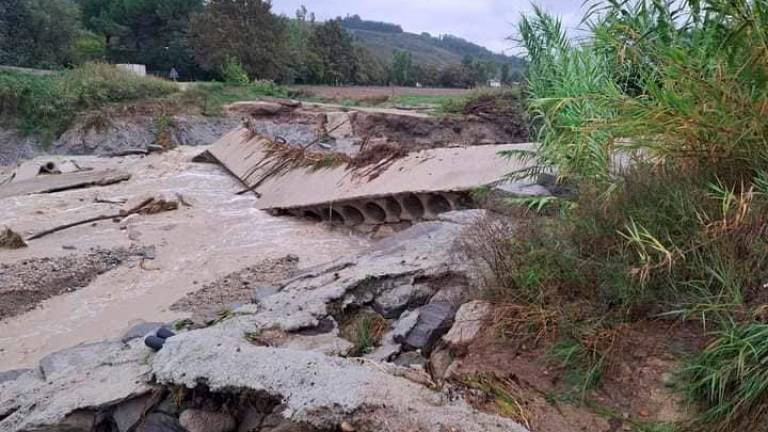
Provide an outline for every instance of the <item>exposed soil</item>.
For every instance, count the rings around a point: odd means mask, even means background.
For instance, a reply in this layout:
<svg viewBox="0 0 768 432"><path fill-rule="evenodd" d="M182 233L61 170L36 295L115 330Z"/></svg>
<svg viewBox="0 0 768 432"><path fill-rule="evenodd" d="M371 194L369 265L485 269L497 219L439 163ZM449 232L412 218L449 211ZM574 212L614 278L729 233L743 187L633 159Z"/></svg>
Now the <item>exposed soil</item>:
<svg viewBox="0 0 768 432"><path fill-rule="evenodd" d="M642 424L684 421L688 416L682 397L671 388L672 376L681 359L702 347L706 340L695 326L659 321L633 323L624 330L608 361L610 365L605 372L598 388L584 392L570 387L566 379L567 372L549 357L550 344L542 344L537 347L520 347L515 343L501 341L495 335L476 341L460 354L467 354L452 364L448 380L458 384L462 394L474 405L489 412L505 413L528 425L532 432L560 432L564 431L609 432L633 429ZM513 409L499 403L495 395L506 394L514 400Z"/></svg>
<svg viewBox="0 0 768 432"><path fill-rule="evenodd" d="M187 295L172 305L171 310L187 312L192 313L192 321L204 323L214 318L221 312L236 305L240 305L252 302L256 289L276 290L275 284L290 277L298 270L299 258L294 255L288 255L277 259L265 259L257 264L229 274L211 283L207 284L200 289Z"/></svg>
<svg viewBox="0 0 768 432"><path fill-rule="evenodd" d="M34 308L46 299L88 286L97 277L129 261L137 262L150 257L154 254L153 248L132 247L128 248L94 249L85 254L74 254L53 258L31 258L8 264L0 264L0 320L17 316Z"/></svg>
<svg viewBox="0 0 768 432"><path fill-rule="evenodd" d="M380 97L403 96L460 96L467 95L472 91L465 89L433 88L401 87L367 86L341 87L327 86L316 86L308 85L306 86L294 86L295 89L307 94L332 99L366 100L370 98Z"/></svg>
<svg viewBox="0 0 768 432"><path fill-rule="evenodd" d="M524 143L529 141L529 128L521 113L515 117L503 119L489 115L487 119L476 116L452 117L433 117L427 118L379 113L356 113L353 123L355 135L372 142L384 141L398 143L410 151L454 145L482 145L502 143Z"/></svg>

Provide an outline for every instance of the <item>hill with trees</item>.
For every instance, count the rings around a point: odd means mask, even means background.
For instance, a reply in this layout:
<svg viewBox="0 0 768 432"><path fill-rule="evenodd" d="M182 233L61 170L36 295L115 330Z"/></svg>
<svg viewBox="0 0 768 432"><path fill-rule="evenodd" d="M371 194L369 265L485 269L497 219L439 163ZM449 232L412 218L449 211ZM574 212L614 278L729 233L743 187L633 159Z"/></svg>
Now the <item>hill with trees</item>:
<svg viewBox="0 0 768 432"><path fill-rule="evenodd" d="M424 66L431 65L442 67L460 64L468 57L480 61L492 61L498 65L509 64L512 71L524 71L526 67L526 61L517 57L494 53L486 48L458 37L450 35L434 36L428 33L417 34L406 32L399 26L394 24L363 20L359 15L351 15L341 19L342 26L354 35L357 42L369 50L382 60L389 61L395 51L405 51L410 52L414 64Z"/></svg>
<svg viewBox="0 0 768 432"><path fill-rule="evenodd" d="M292 17L274 14L270 1L255 0L8 0L0 4L0 64L45 69L67 69L92 61L145 64L150 73L168 76L170 70L175 68L179 78L186 80L230 79L239 82L262 79L285 83L352 85L417 85L456 87L470 87L487 82L489 78L501 77L503 81L514 81L524 66L522 60L493 53L480 46L452 36L417 35L405 32L396 24L364 20L356 15L320 22L304 6Z"/></svg>

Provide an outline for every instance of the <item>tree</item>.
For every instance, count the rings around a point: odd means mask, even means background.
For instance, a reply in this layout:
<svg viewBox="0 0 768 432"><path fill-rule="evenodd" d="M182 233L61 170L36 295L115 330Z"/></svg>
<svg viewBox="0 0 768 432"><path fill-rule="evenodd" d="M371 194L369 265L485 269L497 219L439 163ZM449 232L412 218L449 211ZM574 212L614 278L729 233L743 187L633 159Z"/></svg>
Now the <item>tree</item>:
<svg viewBox="0 0 768 432"><path fill-rule="evenodd" d="M250 76L260 79L270 79L277 80L283 78L288 62L287 24L286 20L271 14L271 2L260 0L210 0L206 5L204 11L193 16L190 21L189 40L198 62L205 70L214 71L219 69L229 57L234 58L240 61Z"/></svg>
<svg viewBox="0 0 768 432"><path fill-rule="evenodd" d="M316 83L338 84L353 81L356 61L352 38L342 27L339 19L327 21L316 26L309 41L310 53L308 60L308 66L310 70L310 75Z"/></svg>
<svg viewBox="0 0 768 432"><path fill-rule="evenodd" d="M315 23L315 19L314 14L308 12L307 7L303 6L296 11L295 19L289 20L288 23L289 57L290 59L285 81L290 82L308 83L311 82L312 76L309 66L308 60L311 54L309 45Z"/></svg>
<svg viewBox="0 0 768 432"><path fill-rule="evenodd" d="M389 76L389 72L386 66L367 49L358 45L354 45L354 54L355 58L353 75L352 80L356 85L382 85L386 84Z"/></svg>
<svg viewBox="0 0 768 432"><path fill-rule="evenodd" d="M392 69L392 82L398 85L407 85L412 84L411 75L413 65L412 64L412 57L410 51L398 51L393 52Z"/></svg>
<svg viewBox="0 0 768 432"><path fill-rule="evenodd" d="M83 11L84 22L89 30L102 36L107 47L107 56L111 61L146 64L150 70L168 71L174 66L182 75L189 76L199 75L199 71L194 61L193 54L187 43L187 32L190 16L195 13L199 13L203 8L203 0L79 0Z"/></svg>
<svg viewBox="0 0 768 432"><path fill-rule="evenodd" d="M507 85L511 83L510 74L510 66L508 63L504 63L501 67L501 76L500 80L502 84Z"/></svg>
<svg viewBox="0 0 768 432"><path fill-rule="evenodd" d="M45 68L55 68L71 63L71 50L72 44L80 29L80 13L76 4L71 0L3 0L0 4L0 63L12 65Z"/></svg>

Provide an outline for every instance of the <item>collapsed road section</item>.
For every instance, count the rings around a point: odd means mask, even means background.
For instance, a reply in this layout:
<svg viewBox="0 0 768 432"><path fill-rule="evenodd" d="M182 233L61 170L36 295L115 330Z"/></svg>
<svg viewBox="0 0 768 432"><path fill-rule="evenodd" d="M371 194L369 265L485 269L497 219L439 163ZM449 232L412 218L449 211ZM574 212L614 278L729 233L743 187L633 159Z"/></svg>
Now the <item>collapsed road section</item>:
<svg viewBox="0 0 768 432"><path fill-rule="evenodd" d="M525 152L533 150L533 144L515 144L433 148L410 153L398 152L375 157L363 164L356 164L353 158L334 162L333 155L328 156L318 164L302 164L303 148L297 148L292 152L274 152L274 141L247 128L242 128L231 132L215 143L209 151L210 155L243 183L246 191L255 193L260 197L257 208L275 213L286 214L352 226L433 220L441 213L475 207L471 193L482 188L504 183L506 174L526 169L528 165L522 160L501 156L500 152ZM547 193L538 187L535 193Z"/></svg>

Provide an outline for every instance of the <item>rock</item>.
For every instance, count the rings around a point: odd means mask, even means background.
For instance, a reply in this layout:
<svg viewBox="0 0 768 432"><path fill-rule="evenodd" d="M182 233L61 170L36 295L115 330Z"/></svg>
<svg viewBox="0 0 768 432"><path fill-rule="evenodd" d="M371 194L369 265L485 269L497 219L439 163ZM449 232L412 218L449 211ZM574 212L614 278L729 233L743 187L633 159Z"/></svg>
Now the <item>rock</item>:
<svg viewBox="0 0 768 432"><path fill-rule="evenodd" d="M395 356L401 352L401 347L400 343L406 336L409 331L415 326L418 319L418 311L407 311L392 325L391 330L382 337L381 345L372 352L366 355L365 358L376 361L383 362L392 360Z"/></svg>
<svg viewBox="0 0 768 432"><path fill-rule="evenodd" d="M489 302L483 301L474 301L465 304L460 307L456 314L453 326L443 338L450 346L454 347L465 346L474 340L480 333L486 324L492 312L492 306Z"/></svg>
<svg viewBox="0 0 768 432"><path fill-rule="evenodd" d="M26 243L20 235L6 227L0 233L0 249L19 249L27 247Z"/></svg>
<svg viewBox="0 0 768 432"><path fill-rule="evenodd" d="M406 349L415 350L421 350L426 353L430 351L434 343L444 334L450 329L450 325L455 313L454 309L450 304L442 303L431 303L418 309L419 314L417 322L413 329L410 331L402 342Z"/></svg>
<svg viewBox="0 0 768 432"><path fill-rule="evenodd" d="M454 361L451 352L447 349L437 349L431 353L429 360L428 366L432 376L437 380L440 381L447 379L447 373Z"/></svg>
<svg viewBox="0 0 768 432"><path fill-rule="evenodd" d="M127 432L142 419L145 414L159 401L161 392L155 392L122 403L115 408L112 414L112 417L119 432Z"/></svg>
<svg viewBox="0 0 768 432"><path fill-rule="evenodd" d="M176 418L168 414L156 412L148 415L135 431L138 432L189 432L182 427Z"/></svg>
<svg viewBox="0 0 768 432"><path fill-rule="evenodd" d="M394 362L395 365L403 367L416 368L423 368L427 365L427 360L419 353L415 351L411 351L403 353L396 358Z"/></svg>
<svg viewBox="0 0 768 432"><path fill-rule="evenodd" d="M418 306L427 302L433 293L431 288L425 284L415 284L408 283L398 285L385 291L375 299L372 305L375 311L388 319L396 318L407 308L414 305Z"/></svg>
<svg viewBox="0 0 768 432"><path fill-rule="evenodd" d="M140 322L132 327L122 335L121 340L124 343L137 338L142 338L150 334L152 334L165 325L164 323L156 322Z"/></svg>
<svg viewBox="0 0 768 432"><path fill-rule="evenodd" d="M238 427L237 432L260 432L262 429L262 425L267 414L249 406L242 414Z"/></svg>
<svg viewBox="0 0 768 432"><path fill-rule="evenodd" d="M229 432L234 430L236 426L236 420L229 414L222 412L214 412L195 409L187 409L180 414L179 421L180 425L189 432Z"/></svg>
<svg viewBox="0 0 768 432"><path fill-rule="evenodd" d="M354 361L313 352L271 348L255 346L244 340L240 331L235 332L227 326L219 325L209 328L187 332L169 339L163 349L151 360L157 383L178 385L193 388L203 381L211 392L237 389L254 391L273 399L281 400L285 407L282 416L294 423L311 425L315 429L337 429L341 419L350 422L361 432L381 432L415 430L426 432L439 432L452 428L466 432L521 432L525 430L511 420L480 413L461 401L449 401L442 395L405 379L392 376L370 362L370 367Z"/></svg>

